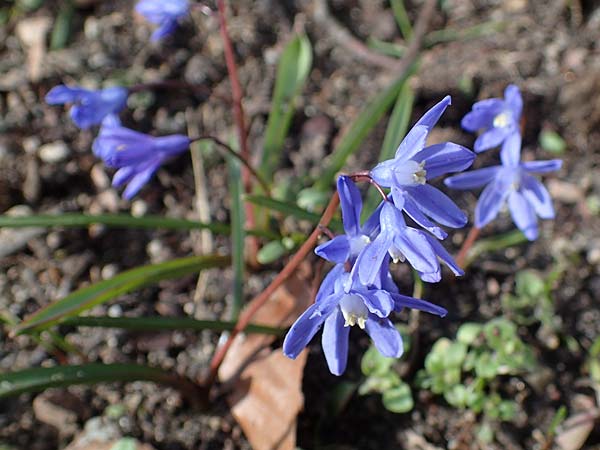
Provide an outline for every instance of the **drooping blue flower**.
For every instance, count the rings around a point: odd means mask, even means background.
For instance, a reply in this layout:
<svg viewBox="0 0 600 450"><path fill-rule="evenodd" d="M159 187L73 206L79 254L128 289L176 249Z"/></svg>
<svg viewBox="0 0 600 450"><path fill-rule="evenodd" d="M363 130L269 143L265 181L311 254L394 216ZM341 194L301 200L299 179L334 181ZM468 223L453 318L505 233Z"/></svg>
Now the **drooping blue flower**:
<svg viewBox="0 0 600 450"><path fill-rule="evenodd" d="M325 259L335 263L354 262L359 254L374 238L378 232L379 226L378 210L361 226L360 221L362 206L362 200L360 192L353 181L348 177L343 175L338 177L337 186L342 212L342 217L345 234L337 236L331 240L320 245L315 249L315 253Z"/></svg>
<svg viewBox="0 0 600 450"><path fill-rule="evenodd" d="M523 102L518 86L512 85L507 86L504 92L504 99L497 98L493 98L480 101L474 104L471 111L465 115L461 122L462 127L466 130L472 132L483 131L475 141L474 148L475 152L481 152L499 146L512 134L520 134L519 124L523 107Z"/></svg>
<svg viewBox="0 0 600 450"><path fill-rule="evenodd" d="M178 21L189 14L189 5L187 0L140 0L136 5L135 10L146 18L151 23L158 25L158 27L153 33L151 37L152 41L157 41L173 33L178 25Z"/></svg>
<svg viewBox="0 0 600 450"><path fill-rule="evenodd" d="M440 260L447 264L455 274L460 275L464 273L456 264L452 258L436 240L425 232L407 226L402 215L401 210L386 201L381 208L380 217L380 231L376 238L360 253L355 265L360 281L366 285L373 284L383 266L385 267L388 254L394 262L407 260L410 264L420 275L423 280L429 282L438 282L441 278Z"/></svg>
<svg viewBox="0 0 600 450"><path fill-rule="evenodd" d="M402 209L418 224L440 239L444 239L447 235L443 230L431 222L430 218L440 224L455 228L463 227L467 221L467 217L447 196L437 189L427 184L428 180L450 172L458 172L470 167L475 157L473 152L457 144L446 142L425 147L425 143L428 133L451 102L450 96L446 96L443 100L426 112L405 137L396 152L395 158L381 162L370 172L371 177L381 186L391 188L391 195L397 207Z"/></svg>
<svg viewBox="0 0 600 450"><path fill-rule="evenodd" d="M286 336L283 346L284 354L293 359L305 348L323 324L322 345L329 369L335 375L341 375L345 370L347 362L349 333L352 326L357 325L368 333L380 353L388 357L400 357L403 352L402 337L387 316L393 311L399 311L405 307L414 308L435 314L443 317L447 313L445 309L427 302L383 289L377 285L368 287L360 284L356 278L351 278L349 273L345 272L343 264L337 264L325 278L317 295L316 302L307 309L294 323Z"/></svg>
<svg viewBox="0 0 600 450"><path fill-rule="evenodd" d="M107 115L114 114L118 114L126 105L128 90L122 87L113 87L97 90L90 90L79 87L71 87L64 85L58 85L51 89L47 94L45 98L46 103L53 105L72 103L73 105L70 110L70 114L72 119L79 128L86 129L94 125L100 124Z"/></svg>
<svg viewBox="0 0 600 450"><path fill-rule="evenodd" d="M104 160L106 165L118 169L113 178L112 182L113 186L118 187L128 184L123 194L124 198L131 199L149 180L159 167L169 158L186 150L190 144L190 139L184 135L174 135L159 137L155 137L128 129L122 126L116 117L110 115L103 123L99 134L93 144L94 154Z"/></svg>
<svg viewBox="0 0 600 450"><path fill-rule="evenodd" d="M524 234L530 240L535 240L538 236L538 228L536 215L544 219L553 219L555 214L550 195L541 182L530 174L545 173L561 169L562 160L535 161L520 162L521 142L521 136L515 132L504 142L501 152L501 159L502 165L488 167L449 177L445 180L446 186L457 189L472 189L487 185L481 193L475 212L475 226L481 228L496 218L502 207L507 203L514 223Z"/></svg>

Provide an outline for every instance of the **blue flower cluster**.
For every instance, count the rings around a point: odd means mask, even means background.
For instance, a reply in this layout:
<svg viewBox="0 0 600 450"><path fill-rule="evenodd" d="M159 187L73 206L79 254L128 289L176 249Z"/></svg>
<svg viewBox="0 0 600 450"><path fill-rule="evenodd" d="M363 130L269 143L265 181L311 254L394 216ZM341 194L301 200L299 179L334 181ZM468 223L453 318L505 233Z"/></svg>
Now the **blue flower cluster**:
<svg viewBox="0 0 600 450"><path fill-rule="evenodd" d="M102 159L107 166L118 169L112 180L113 186L118 187L128 184L123 194L124 198L131 199L149 180L156 171L168 158L184 151L190 146L190 139L183 135L174 135L162 137L155 137L128 129L121 125L118 115L126 106L129 91L122 87L112 87L96 90L58 85L51 89L44 98L49 105L71 104L70 114L73 121L79 128L86 129L101 124L100 132L93 144L94 154ZM153 40L161 39L174 31L180 19L189 13L189 5L187 0L141 0L136 5L136 11L145 16L152 23L159 25L152 35Z"/></svg>
<svg viewBox="0 0 600 450"><path fill-rule="evenodd" d="M562 160L536 161L521 162L522 139L519 125L523 104L522 98L517 86L510 85L505 89L505 99L487 99L474 104L472 110L462 120L462 127L471 132L482 131L475 143L475 151L479 152L501 145L500 157L501 165L488 167L453 176L446 179L445 184L449 187L457 189L471 189L486 186L480 197L475 210L475 226L481 228L495 219L503 206L507 204L514 223L529 240L535 240L538 236L537 216L544 219L553 219L555 214L550 195L544 186L532 174L549 172L559 170L562 165Z"/></svg>
<svg viewBox="0 0 600 450"><path fill-rule="evenodd" d="M295 358L323 325L322 345L328 366L332 374L339 375L346 369L349 331L354 324L367 332L382 355L389 357L398 357L403 353L402 337L390 320L390 315L405 308L413 308L441 316L447 315L445 309L425 301L400 294L392 279L389 268L391 262L407 261L425 282L438 282L441 278L440 262L444 263L457 275L464 274L438 240L448 236L438 225L460 228L466 224L468 218L447 196L427 183L431 179L447 173L462 171L473 163L475 154L462 146L448 142L426 146L427 135L450 103L450 97L446 97L426 113L410 131L400 145L394 158L378 164L368 176L381 187L389 188L390 192L364 224L360 223L362 201L360 193L351 176L339 176L337 184L345 233L317 247L314 253L336 264L323 281L314 304L301 315L291 328L284 341L283 350L288 357ZM402 212L404 212L426 231L407 226Z"/></svg>

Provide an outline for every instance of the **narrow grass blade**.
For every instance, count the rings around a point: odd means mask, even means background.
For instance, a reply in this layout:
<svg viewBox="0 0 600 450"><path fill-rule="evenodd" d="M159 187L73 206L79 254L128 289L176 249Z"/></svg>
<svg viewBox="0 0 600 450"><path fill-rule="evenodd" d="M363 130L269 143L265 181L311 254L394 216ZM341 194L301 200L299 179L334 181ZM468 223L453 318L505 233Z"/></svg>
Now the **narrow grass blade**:
<svg viewBox="0 0 600 450"><path fill-rule="evenodd" d="M406 51L406 47L398 44L384 41L371 37L369 37L367 41L368 47L378 52L388 56L399 58L403 56Z"/></svg>
<svg viewBox="0 0 600 450"><path fill-rule="evenodd" d="M452 29L448 28L431 32L426 35L424 39L424 48L430 48L436 45L443 43L473 39L503 31L506 26L506 22L492 21L486 22L462 29Z"/></svg>
<svg viewBox="0 0 600 450"><path fill-rule="evenodd" d="M38 311L15 327L14 333L19 334L32 329L45 328L66 318L76 315L97 305L104 303L121 295L165 279L175 278L198 272L204 269L215 267L224 267L230 263L230 258L226 256L207 255L209 256L198 256L176 259L163 263L138 267L124 272L112 278L78 290L64 298Z"/></svg>
<svg viewBox="0 0 600 450"><path fill-rule="evenodd" d="M263 156L259 171L262 176L270 182L273 178L273 173L280 159L283 147L295 109L296 98L300 94L312 67L312 50L310 42L305 34L295 36L285 47L278 65L271 108L265 133Z"/></svg>
<svg viewBox="0 0 600 450"><path fill-rule="evenodd" d="M207 229L215 233L224 234L228 234L230 230L229 226L224 224L207 224L195 221L175 218L170 218L159 216L151 216L135 217L124 214L108 214L92 215L77 213L64 213L62 214L46 214L26 216L16 216L0 215L0 228L4 227L9 228L38 227L83 227L96 224L105 225L111 227L136 228L159 229L187 230L198 229Z"/></svg>
<svg viewBox="0 0 600 450"><path fill-rule="evenodd" d="M175 374L156 368L133 364L99 364L95 363L82 365L35 368L0 374L0 398L16 395L27 392L34 392L54 387L62 387L80 384L90 384L112 382L128 382L141 380L170 385L178 389L188 390L193 385L190 381Z"/></svg>
<svg viewBox="0 0 600 450"><path fill-rule="evenodd" d="M74 11L72 0L65 0L62 5L55 20L51 35L50 44L50 50L56 50L64 48L68 42L71 30L71 23L73 19Z"/></svg>
<svg viewBox="0 0 600 450"><path fill-rule="evenodd" d="M405 40L408 41L412 38L412 26L405 7L403 0L390 0L390 2L396 21Z"/></svg>
<svg viewBox="0 0 600 450"><path fill-rule="evenodd" d="M335 149L321 177L316 181L315 186L321 190L328 190L330 187L336 175L344 166L348 157L356 151L369 133L384 115L396 99L404 83L414 72L416 68L416 63L390 85L387 89L375 96L350 127Z"/></svg>
<svg viewBox="0 0 600 450"><path fill-rule="evenodd" d="M486 252L492 252L527 242L528 241L521 231L517 229L497 236L479 240L471 249L468 253L463 269L465 269L482 254Z"/></svg>
<svg viewBox="0 0 600 450"><path fill-rule="evenodd" d="M320 215L306 210L292 203L257 195L246 195L245 199L253 204L282 213L286 216L291 216L301 220L305 220L316 223L320 220Z"/></svg>
<svg viewBox="0 0 600 450"><path fill-rule="evenodd" d="M90 316L79 316L66 319L61 325L81 327L117 328L135 331L183 330L191 330L195 331L208 330L220 332L232 330L236 326L236 321L221 321L201 320L185 317L181 318L163 317L110 317L102 316L98 317ZM258 325L249 325L243 330L247 333L281 336L287 331L284 329Z"/></svg>
<svg viewBox="0 0 600 450"><path fill-rule="evenodd" d="M236 320L243 305L244 267L244 241L245 237L244 228L245 217L242 199L244 189L242 184L242 180L239 161L232 157L228 157L229 173L229 181L231 201L230 216L231 214L231 231L232 261L234 278L233 281L233 300L230 311L230 316L231 320Z"/></svg>
<svg viewBox="0 0 600 450"><path fill-rule="evenodd" d="M396 103L388 123L378 161L380 162L394 157L396 150L407 132L408 127L414 103L414 93L409 83L410 79L407 79L400 90ZM364 210L365 216L363 219L374 210L377 204L382 200L380 194L374 189L368 189Z"/></svg>

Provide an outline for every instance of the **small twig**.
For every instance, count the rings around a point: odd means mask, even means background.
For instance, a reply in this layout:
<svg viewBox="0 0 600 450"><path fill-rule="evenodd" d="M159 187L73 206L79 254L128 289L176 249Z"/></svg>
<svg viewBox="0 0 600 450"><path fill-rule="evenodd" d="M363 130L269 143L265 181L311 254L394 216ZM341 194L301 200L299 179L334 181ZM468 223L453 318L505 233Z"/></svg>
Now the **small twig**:
<svg viewBox="0 0 600 450"><path fill-rule="evenodd" d="M480 233L481 229L475 226L473 226L468 233L467 237L463 243L459 252L457 255L456 260L457 265L462 268L464 265L468 253L477 239Z"/></svg>
<svg viewBox="0 0 600 450"><path fill-rule="evenodd" d="M319 227L322 233L326 235L329 239L333 239L335 236L335 235L328 227L319 225Z"/></svg>
<svg viewBox="0 0 600 450"><path fill-rule="evenodd" d="M205 140L210 140L219 146L224 150L231 156L237 159L241 162L243 167L254 177L264 191L266 196L270 197L270 190L267 183L257 171L252 167L250 163L241 153L234 150L228 145L217 137L209 135L203 135L205 136L193 137L192 142L196 141Z"/></svg>
<svg viewBox="0 0 600 450"><path fill-rule="evenodd" d="M336 190L322 216L320 221L311 234L282 270L268 286L250 302L250 306L242 312L235 327L232 331L228 339L215 353L211 362L209 372L202 384L208 389L216 380L219 368L227 352L231 346L236 336L247 326L254 315L267 301L275 291L295 270L317 243L318 238L321 233L321 227L328 225L333 217L339 204L339 197Z"/></svg>

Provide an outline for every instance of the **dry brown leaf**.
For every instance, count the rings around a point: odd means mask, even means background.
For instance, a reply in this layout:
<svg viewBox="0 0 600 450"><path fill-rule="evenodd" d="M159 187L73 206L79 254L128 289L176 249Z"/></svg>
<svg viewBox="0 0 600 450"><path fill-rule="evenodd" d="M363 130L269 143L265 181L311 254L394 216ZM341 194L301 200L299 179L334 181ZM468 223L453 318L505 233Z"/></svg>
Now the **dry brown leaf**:
<svg viewBox="0 0 600 450"><path fill-rule="evenodd" d="M16 33L22 44L27 54L27 70L30 81L35 82L40 81L42 74L43 60L46 54L46 37L50 29L52 21L50 17L41 16L23 19L16 25Z"/></svg>
<svg viewBox="0 0 600 450"><path fill-rule="evenodd" d="M595 422L598 418L599 413L595 406L593 398L581 395L579 395L574 398L573 402L576 408L583 411L573 414L564 421L560 428L559 433L555 436L555 441L561 450L578 450L583 447L589 435L594 428Z"/></svg>
<svg viewBox="0 0 600 450"><path fill-rule="evenodd" d="M220 368L219 375L220 380L231 385L232 391L228 398L234 417L241 427L254 450L294 450L296 440L296 419L303 406L302 377L308 351L302 352L295 361L284 356L281 349L272 350L268 347L274 340L274 336L250 335L239 335L235 339ZM261 309L257 313L252 322L273 326L289 326L307 308L311 301L310 277L311 271L309 264L303 264L285 284L279 288Z"/></svg>

